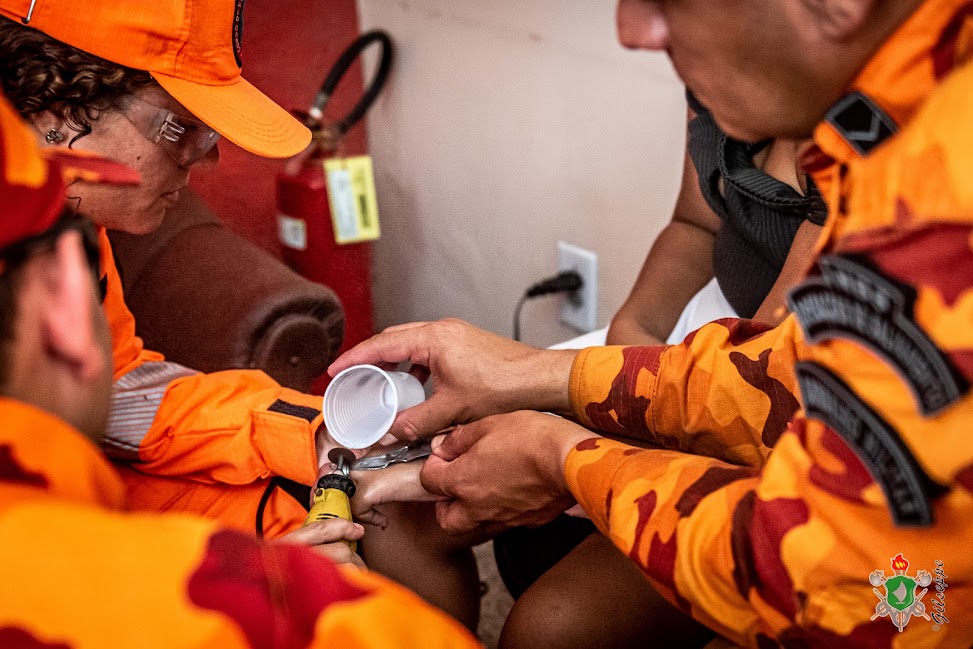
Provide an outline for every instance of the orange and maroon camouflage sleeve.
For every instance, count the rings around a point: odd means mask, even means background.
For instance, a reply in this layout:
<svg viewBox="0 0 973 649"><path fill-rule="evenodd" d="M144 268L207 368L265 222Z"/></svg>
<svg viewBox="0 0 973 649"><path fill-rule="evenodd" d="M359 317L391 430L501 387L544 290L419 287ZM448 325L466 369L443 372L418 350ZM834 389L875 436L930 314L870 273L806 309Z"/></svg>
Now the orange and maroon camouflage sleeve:
<svg viewBox="0 0 973 649"><path fill-rule="evenodd" d="M571 395L576 416L584 425L613 435L638 439L665 448L718 458L738 465L761 466L799 406L793 372L800 332L791 317L775 329L747 320L719 320L689 335L681 344L671 346L590 348L580 352L571 373Z"/></svg>
<svg viewBox="0 0 973 649"><path fill-rule="evenodd" d="M751 647L970 647L973 630L973 448L973 183L970 179L973 135L973 65L967 65L891 140L869 156L846 163L821 251L811 277L792 293L788 337L732 337L733 323L707 325L687 346L667 349L608 349L582 353L572 373L572 402L585 423L612 432L659 439L675 450L646 450L603 439L585 441L568 455L565 471L569 487L599 528L640 567L664 595L734 642ZM780 380L789 409L795 385L802 410L781 432L765 427L776 395L768 389L770 377ZM780 435L762 466L733 450L749 441L754 449L768 446L763 430ZM752 362L762 358L761 346L769 351L767 370L745 379L732 359L739 352ZM860 111L876 110L852 95L847 105ZM903 57L901 45L888 53Z"/></svg>

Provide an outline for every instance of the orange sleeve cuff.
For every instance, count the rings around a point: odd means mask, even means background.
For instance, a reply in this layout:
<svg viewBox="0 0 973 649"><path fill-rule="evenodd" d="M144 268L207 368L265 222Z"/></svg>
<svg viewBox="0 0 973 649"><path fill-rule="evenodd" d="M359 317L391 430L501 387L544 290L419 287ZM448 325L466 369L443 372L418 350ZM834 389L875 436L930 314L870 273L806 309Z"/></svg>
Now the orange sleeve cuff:
<svg viewBox="0 0 973 649"><path fill-rule="evenodd" d="M570 451L565 461L564 474L569 489L585 512L602 532L608 535L610 506L612 487L618 466L603 462L608 455L609 450L614 449L620 454L633 447L623 443L605 439L585 441Z"/></svg>
<svg viewBox="0 0 973 649"><path fill-rule="evenodd" d="M308 485L314 485L319 471L317 440L317 431L323 427L322 397L280 387L275 393L276 401L270 408L262 409L255 408L252 412L255 442L271 473Z"/></svg>
<svg viewBox="0 0 973 649"><path fill-rule="evenodd" d="M579 353L572 366L569 382L569 393L572 410L579 422L592 429L608 432L619 433L619 422L623 421L632 429L625 431L626 436L642 437L652 421L652 406L658 381L657 373L662 361L663 353L669 348L664 346L648 347L632 347L611 346L586 348ZM639 412L640 399L649 404Z"/></svg>
<svg viewBox="0 0 973 649"><path fill-rule="evenodd" d="M316 431L323 423L323 418L320 414L311 422L269 410L254 412L254 429L256 433L256 442L272 474L283 476L305 485L313 485L317 478L318 470L316 442Z"/></svg>

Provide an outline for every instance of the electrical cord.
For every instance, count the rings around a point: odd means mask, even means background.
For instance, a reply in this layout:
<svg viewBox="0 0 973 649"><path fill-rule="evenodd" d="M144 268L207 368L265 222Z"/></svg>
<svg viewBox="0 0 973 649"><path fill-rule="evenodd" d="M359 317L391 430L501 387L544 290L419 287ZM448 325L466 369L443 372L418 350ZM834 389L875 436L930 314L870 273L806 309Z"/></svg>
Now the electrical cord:
<svg viewBox="0 0 973 649"><path fill-rule="evenodd" d="M521 327L520 322L522 309L527 300L541 296L560 293L570 293L581 289L583 285L583 280L580 274L573 270L567 270L534 284L528 288L518 301L514 311L513 324L513 339L520 342Z"/></svg>

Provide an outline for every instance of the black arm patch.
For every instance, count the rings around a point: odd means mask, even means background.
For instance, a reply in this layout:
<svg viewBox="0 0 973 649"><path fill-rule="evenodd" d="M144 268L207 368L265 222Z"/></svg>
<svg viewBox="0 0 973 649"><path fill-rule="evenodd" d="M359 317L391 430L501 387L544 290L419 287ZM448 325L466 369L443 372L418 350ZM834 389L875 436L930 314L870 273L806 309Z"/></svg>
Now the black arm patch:
<svg viewBox="0 0 973 649"><path fill-rule="evenodd" d="M862 93L855 91L842 98L826 114L825 121L832 125L836 130L860 155L866 156L898 131L895 121L871 99Z"/></svg>
<svg viewBox="0 0 973 649"><path fill-rule="evenodd" d="M867 405L843 382L822 366L811 362L799 362L796 367L798 381L803 396L806 415L823 423L840 436L867 468L884 493L895 525L901 527L928 527L934 523L930 500L941 494L944 490L929 478L895 430Z"/></svg>
<svg viewBox="0 0 973 649"><path fill-rule="evenodd" d="M813 277L789 293L789 306L796 315L808 342L815 343L837 338L850 339L864 346L889 364L909 385L921 413L928 417L941 411L962 397L970 389L967 382L935 344L913 320L914 291L909 287L899 285L851 257L829 255L818 259L820 276Z"/></svg>
<svg viewBox="0 0 973 649"><path fill-rule="evenodd" d="M287 402L280 400L276 400L268 409L269 412L275 412L298 418L304 419L309 422L313 422L322 412L316 409Z"/></svg>

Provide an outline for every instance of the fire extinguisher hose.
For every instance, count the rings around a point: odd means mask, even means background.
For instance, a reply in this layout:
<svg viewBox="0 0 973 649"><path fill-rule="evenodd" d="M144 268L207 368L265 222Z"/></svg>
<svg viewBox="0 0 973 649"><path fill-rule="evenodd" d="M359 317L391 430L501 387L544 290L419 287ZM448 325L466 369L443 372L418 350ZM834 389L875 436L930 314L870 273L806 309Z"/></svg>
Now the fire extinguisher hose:
<svg viewBox="0 0 973 649"><path fill-rule="evenodd" d="M354 62L368 46L377 43L381 45L381 52L378 68L369 86L359 101L345 117L335 123L333 127L339 137L361 120L382 91L390 72L393 60L394 50L391 39L385 31L375 30L363 34L350 45L341 55L327 75L325 81L316 96L309 112L310 116L316 120L321 120L326 104L342 79Z"/></svg>

